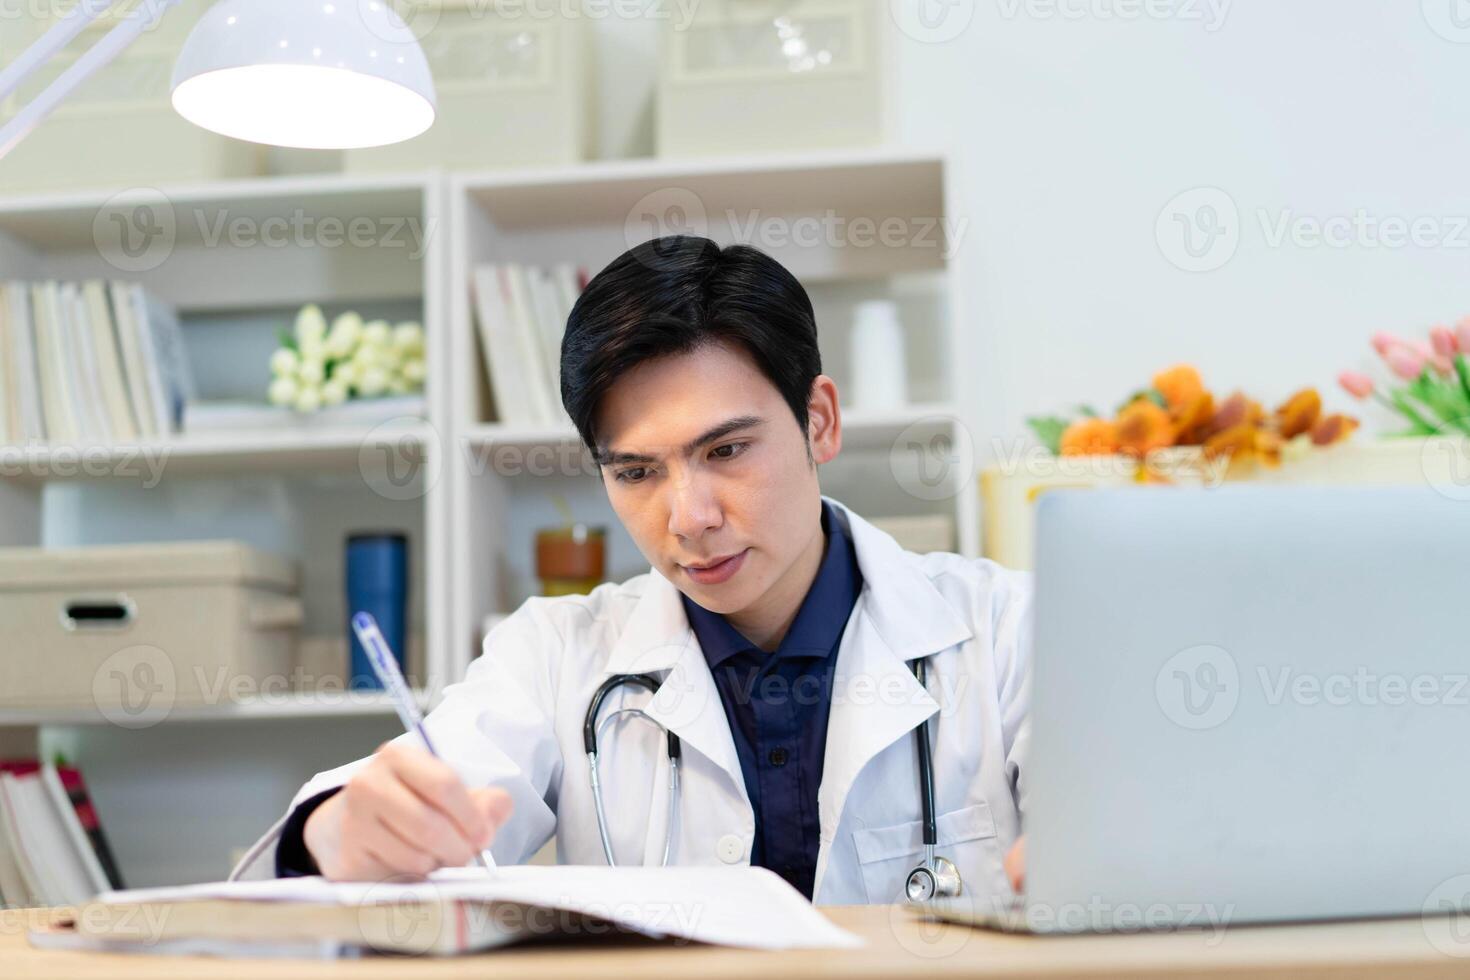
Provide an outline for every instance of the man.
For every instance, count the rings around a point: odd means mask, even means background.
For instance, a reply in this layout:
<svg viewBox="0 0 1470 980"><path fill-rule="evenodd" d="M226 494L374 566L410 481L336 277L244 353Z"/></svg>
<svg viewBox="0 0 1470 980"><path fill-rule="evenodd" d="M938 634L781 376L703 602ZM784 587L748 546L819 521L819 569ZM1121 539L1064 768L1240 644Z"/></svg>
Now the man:
<svg viewBox="0 0 1470 980"><path fill-rule="evenodd" d="M821 370L814 316L805 290L781 265L753 248L673 236L625 252L590 282L569 317L562 352L562 402L598 465L611 506L651 565L650 572L583 596L529 600L485 639L484 651L425 721L442 762L403 736L368 758L314 778L236 872L237 877L321 873L333 879L373 879L466 864L487 845L500 863L523 862L555 834L563 863L606 863L583 744L584 716L599 685L616 674L648 674L658 694L623 685L598 713L640 706L681 740L680 790L671 820L665 735L647 721L621 716L602 728L598 745L610 847L617 863L744 863L769 867L810 898L828 904L896 901L921 857L921 792L915 737L924 730L932 746L938 855L952 861L971 900L1010 894L1005 859L1020 835L1030 624L1030 582L989 562L941 553L917 556L820 491L817 468L842 448L838 388Z"/></svg>

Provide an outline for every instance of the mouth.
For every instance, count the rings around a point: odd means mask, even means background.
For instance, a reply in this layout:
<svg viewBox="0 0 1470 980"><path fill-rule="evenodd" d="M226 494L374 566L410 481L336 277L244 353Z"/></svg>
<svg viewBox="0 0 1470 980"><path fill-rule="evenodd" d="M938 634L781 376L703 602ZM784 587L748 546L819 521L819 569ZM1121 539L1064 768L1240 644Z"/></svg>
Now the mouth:
<svg viewBox="0 0 1470 980"><path fill-rule="evenodd" d="M741 565L749 549L701 564L680 564L687 575L700 584L718 584L727 580L734 575Z"/></svg>

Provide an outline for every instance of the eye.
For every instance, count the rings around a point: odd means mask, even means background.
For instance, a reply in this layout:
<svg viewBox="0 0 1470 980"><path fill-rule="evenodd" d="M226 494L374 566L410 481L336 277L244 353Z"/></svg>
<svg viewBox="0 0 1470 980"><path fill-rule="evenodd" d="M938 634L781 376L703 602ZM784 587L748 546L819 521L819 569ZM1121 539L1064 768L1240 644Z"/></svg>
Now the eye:
<svg viewBox="0 0 1470 980"><path fill-rule="evenodd" d="M625 470L618 471L615 476L616 480L626 483L634 483L641 482L647 474L647 468L643 467L636 467Z"/></svg>
<svg viewBox="0 0 1470 980"><path fill-rule="evenodd" d="M732 459L744 452L749 445L749 442L737 442L719 446L712 450L711 454L720 459Z"/></svg>

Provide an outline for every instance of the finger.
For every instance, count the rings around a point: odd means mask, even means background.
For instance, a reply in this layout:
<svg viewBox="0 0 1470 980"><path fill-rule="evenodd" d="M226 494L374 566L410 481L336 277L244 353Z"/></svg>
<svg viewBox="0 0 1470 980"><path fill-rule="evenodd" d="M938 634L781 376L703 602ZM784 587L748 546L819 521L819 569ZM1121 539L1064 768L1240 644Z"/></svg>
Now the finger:
<svg viewBox="0 0 1470 980"><path fill-rule="evenodd" d="M466 864L476 849L473 840L465 838L457 825L402 783L389 779L379 789L381 806L376 809L382 822L405 843L435 856L441 864L454 866Z"/></svg>
<svg viewBox="0 0 1470 980"><path fill-rule="evenodd" d="M379 864L386 872L384 878L397 874L425 876L439 866L434 855L421 850L404 841L386 824L379 823L374 832L362 841L361 846L364 854L371 860Z"/></svg>
<svg viewBox="0 0 1470 980"><path fill-rule="evenodd" d="M497 830L507 822L513 810L513 799L507 791L498 787L481 787L471 791L471 797L483 817L493 830Z"/></svg>
<svg viewBox="0 0 1470 980"><path fill-rule="evenodd" d="M468 790L452 767L431 755L416 748L391 753L389 757L391 767L403 783L425 801L457 824L461 836L468 841L480 840L488 829L481 814L471 801Z"/></svg>
<svg viewBox="0 0 1470 980"><path fill-rule="evenodd" d="M364 849L352 855L333 873L327 873L324 868L324 875L331 880L340 881L380 881L392 876L395 872L369 851Z"/></svg>
<svg viewBox="0 0 1470 980"><path fill-rule="evenodd" d="M490 846L499 830L508 820L513 809L513 800L508 792L498 787L480 787L469 791L473 805L477 808L486 822L488 829L478 846L482 849Z"/></svg>
<svg viewBox="0 0 1470 980"><path fill-rule="evenodd" d="M1025 874L1025 837L1020 837L1007 854L1004 861L1005 871L1013 889L1018 893L1023 890Z"/></svg>

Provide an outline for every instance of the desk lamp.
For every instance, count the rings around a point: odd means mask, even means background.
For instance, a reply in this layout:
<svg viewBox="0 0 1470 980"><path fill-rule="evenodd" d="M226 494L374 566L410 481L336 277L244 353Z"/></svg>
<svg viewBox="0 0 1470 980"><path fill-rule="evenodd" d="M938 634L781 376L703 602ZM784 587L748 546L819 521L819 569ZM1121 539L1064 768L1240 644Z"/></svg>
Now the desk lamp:
<svg viewBox="0 0 1470 980"><path fill-rule="evenodd" d="M201 127L233 138L285 147L337 149L377 146L403 141L426 131L435 119L436 102L431 73L420 44L387 0L220 0L205 13L185 41L175 63L171 81L172 105L181 116ZM138 5L0 129L1 159L82 83L161 19L180 0L140 0ZM0 74L0 101L6 99L28 76L119 0L80 0Z"/></svg>

